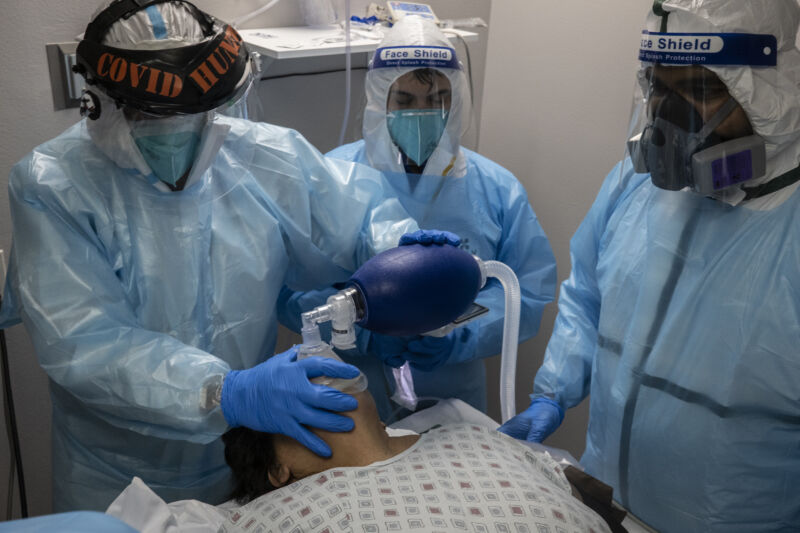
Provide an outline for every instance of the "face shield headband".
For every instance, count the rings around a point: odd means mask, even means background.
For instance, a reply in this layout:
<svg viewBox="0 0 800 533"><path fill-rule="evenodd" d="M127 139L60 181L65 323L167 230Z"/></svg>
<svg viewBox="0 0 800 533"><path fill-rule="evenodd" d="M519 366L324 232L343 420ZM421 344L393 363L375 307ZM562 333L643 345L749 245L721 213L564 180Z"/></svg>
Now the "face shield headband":
<svg viewBox="0 0 800 533"><path fill-rule="evenodd" d="M122 0L112 4L90 23L77 49L77 71L85 77L88 85L97 85L119 105L155 115L190 114L208 111L216 108L235 97L242 90L249 71L249 54L239 34L231 27L200 11L191 3L181 0L197 19L207 40L200 43L176 48L156 50L131 50L102 45L102 40L112 24L152 5L176 0Z"/></svg>
<svg viewBox="0 0 800 533"><path fill-rule="evenodd" d="M424 68L461 70L454 48L435 46L391 46L377 49L370 64L370 69L391 68L406 68L415 69Z"/></svg>
<svg viewBox="0 0 800 533"><path fill-rule="evenodd" d="M649 172L654 186L669 190L679 190L687 188L704 195L711 195L723 189L761 177L766 174L766 147L763 139L757 135L749 135L725 141L713 131L738 107L737 101L730 97L705 123L694 105L675 91L669 90L652 106L653 90L645 89L646 97L643 102L650 110L648 119L639 133L628 141L628 148L635 170L641 173ZM717 66L776 67L777 39L772 35L672 33L643 31L639 57L646 67L647 63L672 67Z"/></svg>

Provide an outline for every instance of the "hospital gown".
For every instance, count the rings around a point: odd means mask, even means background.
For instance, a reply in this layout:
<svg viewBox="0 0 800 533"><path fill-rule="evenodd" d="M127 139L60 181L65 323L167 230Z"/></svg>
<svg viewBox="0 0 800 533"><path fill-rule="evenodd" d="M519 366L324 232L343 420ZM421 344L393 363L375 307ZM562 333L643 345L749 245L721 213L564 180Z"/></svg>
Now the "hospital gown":
<svg viewBox="0 0 800 533"><path fill-rule="evenodd" d="M493 430L470 424L442 426L425 434L410 448L390 459L364 467L335 468L303 479L258 498L231 513L221 530L226 533L245 532L249 533L354 532L414 531L441 532L457 531L515 533L608 532L608 527L602 518L572 496L570 486L560 466L547 454L533 452L523 444Z"/></svg>

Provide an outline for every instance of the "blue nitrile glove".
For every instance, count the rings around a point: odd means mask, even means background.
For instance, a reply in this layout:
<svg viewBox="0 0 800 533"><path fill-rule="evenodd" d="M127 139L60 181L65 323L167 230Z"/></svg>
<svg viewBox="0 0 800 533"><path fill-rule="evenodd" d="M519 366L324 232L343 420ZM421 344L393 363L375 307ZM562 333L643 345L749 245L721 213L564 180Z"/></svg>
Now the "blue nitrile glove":
<svg viewBox="0 0 800 533"><path fill-rule="evenodd" d="M395 368L401 367L405 362L403 355L407 350L407 345L410 340L417 337L403 337L384 335L376 333L371 333L369 344L369 352L376 355L388 366Z"/></svg>
<svg viewBox="0 0 800 533"><path fill-rule="evenodd" d="M404 359L409 362L412 367L421 371L431 371L443 365L450 357L455 345L455 340L454 331L442 337L420 336L408 343L406 353L403 354Z"/></svg>
<svg viewBox="0 0 800 533"><path fill-rule="evenodd" d="M399 246L414 244L421 244L425 245L436 244L442 245L447 244L458 247L461 241L459 236L451 232L440 230L425 230L421 229L414 232L402 235L398 243Z"/></svg>
<svg viewBox="0 0 800 533"><path fill-rule="evenodd" d="M523 412L513 417L497 429L516 439L540 443L557 429L563 420L564 416L564 410L556 401L543 397L533 399L530 406Z"/></svg>
<svg viewBox="0 0 800 533"><path fill-rule="evenodd" d="M293 347L285 352L275 355L266 361L250 369L238 371L233 369L224 377L221 406L225 419L231 427L243 426L266 433L279 433L292 437L318 455L328 458L332 452L324 441L307 429L303 425L335 432L345 432L354 429L353 419L330 412L355 410L359 403L355 398L332 388L311 383L309 379L320 376L349 379L358 376L359 371L356 367L329 358L311 357L297 361L297 347Z"/></svg>
<svg viewBox="0 0 800 533"><path fill-rule="evenodd" d="M445 337L415 336L401 337L382 335L373 332L370 341L370 351L376 354L385 364L394 368L398 368L408 361L413 368L422 371L430 371L444 364L449 358L455 345L455 338L452 332Z"/></svg>

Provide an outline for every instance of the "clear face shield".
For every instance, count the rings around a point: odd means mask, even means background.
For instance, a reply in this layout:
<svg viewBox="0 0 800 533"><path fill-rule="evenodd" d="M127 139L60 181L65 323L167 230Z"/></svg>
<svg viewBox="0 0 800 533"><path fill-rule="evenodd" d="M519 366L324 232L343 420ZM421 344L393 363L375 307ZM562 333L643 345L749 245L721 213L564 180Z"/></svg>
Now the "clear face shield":
<svg viewBox="0 0 800 533"><path fill-rule="evenodd" d="M397 175L399 182L407 181L407 174L438 176L447 175L457 164L461 137L470 121L471 100L467 80L453 47L436 45L381 46L377 49L371 61L366 81L367 104L365 109L363 131L367 156L372 166L384 172Z"/></svg>
<svg viewBox="0 0 800 533"><path fill-rule="evenodd" d="M638 75L628 139L627 150L636 172L650 174L653 184L660 188L674 191L688 189L702 195L724 197L726 190L766 175L766 147L763 139L755 134L745 111L733 97L719 73L738 67L774 66L777 52L775 38L769 35L656 33L644 31L642 35L640 54L641 65Z"/></svg>
<svg viewBox="0 0 800 533"><path fill-rule="evenodd" d="M251 57L240 83L235 89L228 100L220 104L216 109L198 113L165 115L152 113L128 107L124 108L124 113L130 129L132 139L150 168L159 179L172 187L176 187L192 166L197 154L205 127L212 119L215 114L247 119L254 114L258 114L258 101L251 91L255 77L257 58Z"/></svg>
<svg viewBox="0 0 800 533"><path fill-rule="evenodd" d="M387 126L392 140L406 158L419 167L423 167L438 145L446 127L450 112L452 97L452 88L448 77L440 71L432 68L421 68L409 72L397 78L390 88L387 96L386 109Z"/></svg>
<svg viewBox="0 0 800 533"><path fill-rule="evenodd" d="M263 111L257 91L253 90L256 82L261 77L261 55L256 52L249 52L246 73L241 82L236 88L230 99L219 106L214 111L219 114L236 118L241 118L256 121L260 121L263 116Z"/></svg>

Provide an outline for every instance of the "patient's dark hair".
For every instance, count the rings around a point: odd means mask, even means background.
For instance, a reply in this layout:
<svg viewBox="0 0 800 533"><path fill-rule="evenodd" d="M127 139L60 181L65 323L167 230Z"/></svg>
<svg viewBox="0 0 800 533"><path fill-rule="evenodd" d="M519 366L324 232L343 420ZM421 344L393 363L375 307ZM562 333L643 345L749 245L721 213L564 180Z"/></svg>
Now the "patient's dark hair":
<svg viewBox="0 0 800 533"><path fill-rule="evenodd" d="M240 504L246 503L275 489L269 480L268 475L271 469L276 467L276 456L272 434L264 433L243 427L237 427L230 430L221 436L225 447L225 458L226 462L233 472L234 488L230 496Z"/></svg>

